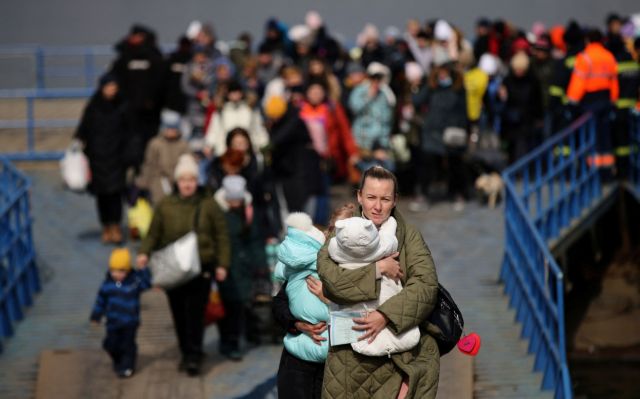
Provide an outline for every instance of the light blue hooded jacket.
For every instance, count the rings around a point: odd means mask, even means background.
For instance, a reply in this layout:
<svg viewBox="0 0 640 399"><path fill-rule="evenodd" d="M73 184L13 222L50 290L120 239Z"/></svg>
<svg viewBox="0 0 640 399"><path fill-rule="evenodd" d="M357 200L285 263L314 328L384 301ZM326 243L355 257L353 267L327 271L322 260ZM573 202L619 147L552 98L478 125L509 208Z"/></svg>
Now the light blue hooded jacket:
<svg viewBox="0 0 640 399"><path fill-rule="evenodd" d="M288 227L286 239L279 246L277 252L278 261L275 272L276 278L287 282L286 292L289 299L289 307L296 319L306 321L312 324L329 321L329 311L328 306L312 293L308 289L305 278L310 275L319 279L316 269L317 254L322 244L302 231L292 227ZM328 353L328 331L325 331L322 335L327 341L323 341L321 345L317 345L310 337L304 334L295 335L288 333L284 339L284 346L289 353L303 360L320 363L325 361Z"/></svg>

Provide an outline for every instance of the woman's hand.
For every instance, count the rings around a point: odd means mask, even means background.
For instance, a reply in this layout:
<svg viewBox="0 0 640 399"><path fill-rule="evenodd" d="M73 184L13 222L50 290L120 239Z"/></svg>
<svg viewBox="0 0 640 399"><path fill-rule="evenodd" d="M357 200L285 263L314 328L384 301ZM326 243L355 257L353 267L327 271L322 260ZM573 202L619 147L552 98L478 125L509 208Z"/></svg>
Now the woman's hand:
<svg viewBox="0 0 640 399"><path fill-rule="evenodd" d="M357 325L351 328L357 331L363 331L365 332L362 336L358 338L359 341L367 339L368 343L372 343L380 332L385 328L388 322L388 318L382 313L376 310L367 314L365 317L357 318L352 319Z"/></svg>
<svg viewBox="0 0 640 399"><path fill-rule="evenodd" d="M381 275L385 276L397 282L403 277L403 273L399 262L395 258L399 256L399 252L396 252L391 255L376 262L376 266Z"/></svg>
<svg viewBox="0 0 640 399"><path fill-rule="evenodd" d="M149 257L148 259L148 255L144 254L139 254L136 258L136 264L138 268L142 269L146 267L148 263Z"/></svg>
<svg viewBox="0 0 640 399"><path fill-rule="evenodd" d="M226 280L227 276L227 269L223 267L219 266L220 267L216 267L215 272L215 280L219 282L222 282Z"/></svg>
<svg viewBox="0 0 640 399"><path fill-rule="evenodd" d="M295 328L299 331L310 337L317 345L321 345L322 341L328 340L320 335L328 328L325 322L320 322L316 324L311 324L307 322L301 321L295 321Z"/></svg>
<svg viewBox="0 0 640 399"><path fill-rule="evenodd" d="M317 296L320 300L326 304L329 304L330 302L323 294L322 286L322 282L312 276L308 276L305 280L306 280L307 286L310 292Z"/></svg>

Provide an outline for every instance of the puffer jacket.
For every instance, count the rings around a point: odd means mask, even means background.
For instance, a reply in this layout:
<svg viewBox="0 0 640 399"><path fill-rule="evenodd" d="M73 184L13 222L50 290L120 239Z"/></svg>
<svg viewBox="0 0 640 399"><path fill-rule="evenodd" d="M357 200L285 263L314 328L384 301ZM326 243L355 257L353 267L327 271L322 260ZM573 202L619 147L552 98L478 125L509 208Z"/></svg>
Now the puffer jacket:
<svg viewBox="0 0 640 399"><path fill-rule="evenodd" d="M175 241L191 231L194 226L194 219L196 210L199 205L200 209L197 231L198 241L198 250L203 272L213 272L214 267L220 266L226 268L230 267L230 244L227 226L224 214L211 196L204 190L200 190L189 198L182 198L177 194L173 194L162 199L155 209L152 221L147 235L141 245L138 253L149 255L152 251L160 249Z"/></svg>
<svg viewBox="0 0 640 399"><path fill-rule="evenodd" d="M335 399L348 398L397 398L403 378L408 377L409 388L407 398L436 398L440 359L436 340L421 329L420 343L411 350L386 357L369 357L355 353L349 345L331 347L326 362L322 397ZM414 226L406 224L399 212L392 212L398 223L397 233L400 265L404 275L401 282L405 288L377 309L389 318L387 327L397 334L423 324L432 311L437 301L438 280L431 254L420 233ZM331 260L328 253L328 244L318 253L318 271L322 281L325 295L331 301L343 305L372 300L379 296L381 281L376 279L375 263L353 270L344 269Z"/></svg>
<svg viewBox="0 0 640 399"><path fill-rule="evenodd" d="M289 299L289 305L291 312L297 320L303 320L313 324L323 321L328 323L329 315L328 306L322 302L319 298L309 291L305 280L309 275L319 279L316 269L317 253L322 244L296 228L289 227L286 238L278 248L277 254L279 262L276 267L275 278L287 281L286 292ZM295 335L290 333L284 337L284 346L289 353L300 359L312 362L324 362L326 358L328 349L328 341L323 341L321 345L317 345L310 337L304 334ZM321 335L328 339L328 330Z"/></svg>

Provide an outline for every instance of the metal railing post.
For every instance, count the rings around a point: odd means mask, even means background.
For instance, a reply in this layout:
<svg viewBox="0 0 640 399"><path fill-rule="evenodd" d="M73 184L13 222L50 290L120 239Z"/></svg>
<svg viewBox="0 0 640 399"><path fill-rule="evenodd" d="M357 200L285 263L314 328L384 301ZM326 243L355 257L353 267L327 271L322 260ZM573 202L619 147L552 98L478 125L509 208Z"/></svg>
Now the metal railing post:
<svg viewBox="0 0 640 399"><path fill-rule="evenodd" d="M26 114L27 120L27 153L34 153L35 149L35 129L34 106L34 98L31 96L26 97L27 106L26 110L27 116Z"/></svg>
<svg viewBox="0 0 640 399"><path fill-rule="evenodd" d="M45 53L42 47L38 46L35 52L36 70L36 87L39 89L43 89L46 87L45 76Z"/></svg>

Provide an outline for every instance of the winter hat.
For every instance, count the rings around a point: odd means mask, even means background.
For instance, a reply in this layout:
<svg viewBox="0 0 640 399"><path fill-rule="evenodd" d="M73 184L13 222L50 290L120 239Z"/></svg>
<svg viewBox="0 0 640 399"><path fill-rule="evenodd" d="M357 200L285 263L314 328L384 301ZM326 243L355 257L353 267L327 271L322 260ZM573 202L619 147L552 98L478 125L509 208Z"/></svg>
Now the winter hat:
<svg viewBox="0 0 640 399"><path fill-rule="evenodd" d="M323 26L323 21L321 16L318 12L314 10L309 10L311 11L308 11L305 17L305 24L312 30L317 30L321 27Z"/></svg>
<svg viewBox="0 0 640 399"><path fill-rule="evenodd" d="M118 83L117 81L117 77L115 74L111 73L106 73L100 77L99 82L99 86L102 87L109 83L113 82Z"/></svg>
<svg viewBox="0 0 640 399"><path fill-rule="evenodd" d="M480 58L479 62L478 67L488 75L491 76L496 74L498 70L499 66L499 60L493 55L488 53L484 53Z"/></svg>
<svg viewBox="0 0 640 399"><path fill-rule="evenodd" d="M288 36L291 41L295 43L299 43L307 41L311 36L311 29L306 25L296 25L291 27L288 32Z"/></svg>
<svg viewBox="0 0 640 399"><path fill-rule="evenodd" d="M325 235L318 229L313 225L311 217L305 213L301 212L293 212L285 219L285 223L288 227L292 227L301 231L308 235L312 238L317 241L321 244L324 244L325 240Z"/></svg>
<svg viewBox="0 0 640 399"><path fill-rule="evenodd" d="M378 231L372 221L361 217L353 217L336 221L335 226L336 233L335 240L332 239L329 244L331 253L337 253L341 252L349 258L362 258L374 251L378 247L380 239Z"/></svg>
<svg viewBox="0 0 640 399"><path fill-rule="evenodd" d="M449 23L444 20L438 20L435 25L434 32L434 36L436 40L444 41L448 41L452 39L454 34L453 29Z"/></svg>
<svg viewBox="0 0 640 399"><path fill-rule="evenodd" d="M410 61L405 64L405 75L408 81L413 82L420 81L424 76L424 71L422 67L416 62Z"/></svg>
<svg viewBox="0 0 640 399"><path fill-rule="evenodd" d="M132 267L131 266L131 256L128 248L115 248L111 253L109 261L109 269L113 270L117 270L130 271Z"/></svg>
<svg viewBox="0 0 640 399"><path fill-rule="evenodd" d="M164 129L179 129L181 118L180 114L178 112L168 109L164 109L161 113L161 124Z"/></svg>
<svg viewBox="0 0 640 399"><path fill-rule="evenodd" d="M385 83L388 81L390 74L389 68L382 64L374 61L369 64L366 71L370 77L375 77L377 76L382 78Z"/></svg>
<svg viewBox="0 0 640 399"><path fill-rule="evenodd" d="M388 26L384 31L384 37L387 38L399 39L402 37L402 33L398 27L394 26Z"/></svg>
<svg viewBox="0 0 640 399"><path fill-rule="evenodd" d="M200 21L194 20L188 26L186 31L186 35L190 40L194 40L201 30L202 28L202 24Z"/></svg>
<svg viewBox="0 0 640 399"><path fill-rule="evenodd" d="M243 200L245 197L246 182L245 178L239 175L228 175L223 178L222 183L222 187L225 193L225 200Z"/></svg>
<svg viewBox="0 0 640 399"><path fill-rule="evenodd" d="M184 154L179 157L176 167L174 171L174 179L177 180L186 174L190 175L197 178L199 177L199 168L197 163L194 157L190 154Z"/></svg>
<svg viewBox="0 0 640 399"><path fill-rule="evenodd" d="M283 97L278 95L273 95L268 98L265 104L264 109L264 113L267 118L272 119L278 119L282 117L285 113L287 109L287 103Z"/></svg>

